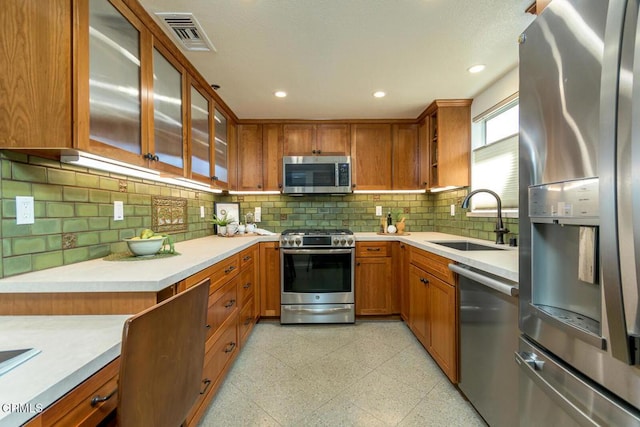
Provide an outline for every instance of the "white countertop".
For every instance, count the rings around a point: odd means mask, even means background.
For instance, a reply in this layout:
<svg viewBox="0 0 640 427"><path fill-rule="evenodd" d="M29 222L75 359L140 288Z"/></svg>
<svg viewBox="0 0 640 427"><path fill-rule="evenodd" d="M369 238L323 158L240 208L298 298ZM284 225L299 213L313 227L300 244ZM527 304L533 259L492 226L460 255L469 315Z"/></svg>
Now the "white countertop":
<svg viewBox="0 0 640 427"><path fill-rule="evenodd" d="M403 242L416 247L450 259L459 263L487 272L516 283L518 282L518 248L501 245L502 250L476 251L462 251L453 249L433 243L431 241L469 241L494 247L494 242L448 234L436 232L410 232L405 235L382 235L375 233L356 233L356 240L360 241L390 240Z"/></svg>
<svg viewBox="0 0 640 427"><path fill-rule="evenodd" d="M85 292L157 292L226 258L260 241L279 241L279 235L272 236L253 236L228 238L216 236L212 236L176 243L175 248L180 255L155 259L135 261L108 261L97 259L0 279L0 293Z"/></svg>
<svg viewBox="0 0 640 427"><path fill-rule="evenodd" d="M37 415L37 408L45 408L119 356L124 322L130 316L122 315L108 316L0 316L0 351L33 348L41 350L41 352L8 372L0 376L0 426L17 426ZM22 405L22 411L10 410L12 405Z"/></svg>
<svg viewBox="0 0 640 427"><path fill-rule="evenodd" d="M176 243L175 248L181 255L166 258L137 261L107 261L99 259L48 269L0 279L0 293L46 293L69 292L157 292L258 242L279 240L279 235L228 238L212 236ZM392 234L382 235L375 233L355 233L356 241L389 240L403 242L512 281L518 282L518 249L504 246L505 250L481 251L459 251L435 244L429 241L448 240L468 240L483 244L493 245L492 242L436 232L412 232L402 236Z"/></svg>

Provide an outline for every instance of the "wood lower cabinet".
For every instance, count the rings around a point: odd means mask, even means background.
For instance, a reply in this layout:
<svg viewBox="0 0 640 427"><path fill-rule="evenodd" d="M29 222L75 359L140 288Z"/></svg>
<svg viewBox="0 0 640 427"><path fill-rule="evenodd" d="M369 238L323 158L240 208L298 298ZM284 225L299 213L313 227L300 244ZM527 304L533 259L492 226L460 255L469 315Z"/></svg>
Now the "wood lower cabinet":
<svg viewBox="0 0 640 427"><path fill-rule="evenodd" d="M260 244L260 316L267 317L279 317L281 312L281 292L280 253L279 242L264 242Z"/></svg>
<svg viewBox="0 0 640 427"><path fill-rule="evenodd" d="M187 426L196 425L207 409L210 401L212 400L237 354L249 335L258 318L258 313L255 306L259 276L259 246L256 244L184 280L187 288L206 278L210 279L209 307L207 313L207 324L208 328L202 379L201 392L187 419Z"/></svg>
<svg viewBox="0 0 640 427"><path fill-rule="evenodd" d="M410 268L409 246L401 242L394 242L392 249L392 255L395 274L396 285L392 291L392 296L394 304L393 314L399 313L404 321L408 323L409 317L409 303L410 299L409 272Z"/></svg>
<svg viewBox="0 0 640 427"><path fill-rule="evenodd" d="M411 248L410 255L411 264L409 271L409 304L408 323L410 328L453 384L458 382L458 323L456 285L455 275L447 268L450 261L446 258L415 248Z"/></svg>
<svg viewBox="0 0 640 427"><path fill-rule="evenodd" d="M24 427L72 426L83 426L92 427L98 425L107 418L112 419L117 405L117 392L108 399L95 405L90 404L94 396L107 396L117 389L117 383L121 359L117 358L83 382L41 413L27 422Z"/></svg>
<svg viewBox="0 0 640 427"><path fill-rule="evenodd" d="M389 315L393 313L392 289L393 285L391 275L392 267L391 242L357 242L356 247L355 290L355 305L356 315Z"/></svg>

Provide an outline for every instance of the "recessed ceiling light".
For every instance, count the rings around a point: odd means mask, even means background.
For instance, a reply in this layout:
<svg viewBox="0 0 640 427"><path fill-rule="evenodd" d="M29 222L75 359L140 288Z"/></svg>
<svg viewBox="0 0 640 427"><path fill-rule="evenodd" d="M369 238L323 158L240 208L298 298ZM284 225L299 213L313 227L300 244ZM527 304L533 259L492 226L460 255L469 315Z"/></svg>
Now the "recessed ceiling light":
<svg viewBox="0 0 640 427"><path fill-rule="evenodd" d="M377 98L381 98L386 96L386 93L383 91L377 91L373 93L373 96Z"/></svg>
<svg viewBox="0 0 640 427"><path fill-rule="evenodd" d="M279 98L283 98L287 96L287 93L284 91L278 91L274 92L274 95Z"/></svg>
<svg viewBox="0 0 640 427"><path fill-rule="evenodd" d="M478 73L484 70L485 69L485 65L481 64L477 64L479 65L475 65L469 68L468 67L468 72L473 73Z"/></svg>

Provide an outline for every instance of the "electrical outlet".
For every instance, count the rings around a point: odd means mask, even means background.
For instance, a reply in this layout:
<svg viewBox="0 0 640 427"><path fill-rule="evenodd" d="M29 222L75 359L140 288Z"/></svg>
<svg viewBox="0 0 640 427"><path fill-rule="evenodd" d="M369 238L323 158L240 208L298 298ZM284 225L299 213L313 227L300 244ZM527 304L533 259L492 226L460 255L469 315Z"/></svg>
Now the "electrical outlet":
<svg viewBox="0 0 640 427"><path fill-rule="evenodd" d="M34 198L29 196L16 196L16 224L33 224L35 220L34 211Z"/></svg>
<svg viewBox="0 0 640 427"><path fill-rule="evenodd" d="M114 201L114 221L119 221L124 220L124 210L123 201Z"/></svg>
<svg viewBox="0 0 640 427"><path fill-rule="evenodd" d="M255 207L254 212L254 221L257 223L261 222L261 207Z"/></svg>
<svg viewBox="0 0 640 427"><path fill-rule="evenodd" d="M375 209L376 209L375 211L375 215L378 216L382 216L382 206L376 206Z"/></svg>
<svg viewBox="0 0 640 427"><path fill-rule="evenodd" d="M200 206L200 218L205 218L205 210L204 206Z"/></svg>
<svg viewBox="0 0 640 427"><path fill-rule="evenodd" d="M455 216L455 204L451 204L450 207L450 212L451 216Z"/></svg>

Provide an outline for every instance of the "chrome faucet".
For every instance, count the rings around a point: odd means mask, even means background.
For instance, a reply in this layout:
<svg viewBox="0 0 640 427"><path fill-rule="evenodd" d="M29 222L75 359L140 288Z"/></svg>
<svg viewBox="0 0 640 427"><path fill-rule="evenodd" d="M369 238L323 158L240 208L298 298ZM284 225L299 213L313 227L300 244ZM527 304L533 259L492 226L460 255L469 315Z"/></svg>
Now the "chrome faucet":
<svg viewBox="0 0 640 427"><path fill-rule="evenodd" d="M466 196L461 205L462 208L467 209L469 206L469 201L471 197L477 193L481 192L485 192L491 194L496 198L497 204L497 217L496 228L494 231L496 234L496 244L504 244L504 235L510 231L503 225L501 206L501 200L498 194L490 190L486 189L479 189L471 192Z"/></svg>

